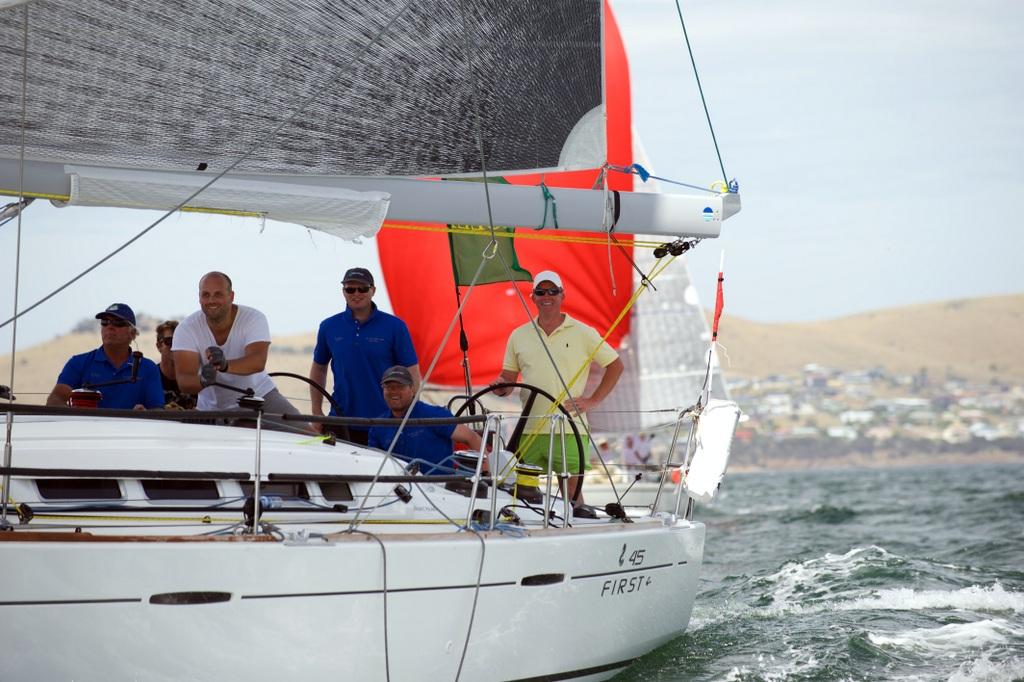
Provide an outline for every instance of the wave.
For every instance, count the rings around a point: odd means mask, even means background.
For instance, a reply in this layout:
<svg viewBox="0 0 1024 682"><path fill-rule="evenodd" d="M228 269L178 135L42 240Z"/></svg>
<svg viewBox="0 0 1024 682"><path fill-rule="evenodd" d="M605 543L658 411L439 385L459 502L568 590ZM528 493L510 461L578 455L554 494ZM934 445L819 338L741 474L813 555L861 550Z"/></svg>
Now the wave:
<svg viewBox="0 0 1024 682"><path fill-rule="evenodd" d="M799 522L821 523L828 524L838 524L843 523L857 516L857 512L847 507L834 507L830 505L818 505L808 510L790 514L785 516L783 520L790 523Z"/></svg>
<svg viewBox="0 0 1024 682"><path fill-rule="evenodd" d="M1006 620L998 619L988 619L972 622L947 624L937 628L924 628L892 633L868 633L868 638L873 644L883 647L897 647L933 656L950 657L957 657L962 655L963 650L980 649L998 644L1005 644L1012 638L1024 636L1024 628L1015 626Z"/></svg>
<svg viewBox="0 0 1024 682"><path fill-rule="evenodd" d="M1001 661L992 659L990 655L986 653L979 659L962 663L958 668L949 678L948 682L1002 682L1008 680L1017 680L1024 679L1024 659L1016 657Z"/></svg>
<svg viewBox="0 0 1024 682"><path fill-rule="evenodd" d="M837 603L830 606L834 610L888 610L911 611L938 609L952 609L983 612L1008 612L1019 613L1024 612L1024 593L1007 591L997 582L987 587L976 585L952 591L932 590L917 590L906 588L879 590L874 595Z"/></svg>

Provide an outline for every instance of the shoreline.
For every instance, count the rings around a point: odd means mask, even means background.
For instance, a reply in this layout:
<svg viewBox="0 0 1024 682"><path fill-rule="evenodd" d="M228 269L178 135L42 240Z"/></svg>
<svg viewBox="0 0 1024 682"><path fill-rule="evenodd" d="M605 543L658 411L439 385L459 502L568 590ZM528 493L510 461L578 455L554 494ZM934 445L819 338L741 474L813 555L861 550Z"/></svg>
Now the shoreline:
<svg viewBox="0 0 1024 682"><path fill-rule="evenodd" d="M754 464L744 463L730 463L728 469L729 473L760 473L778 471L790 471L802 469L825 470L914 468L932 466L967 466L977 464L1024 464L1024 453L995 449L969 453L924 453L905 455L892 455L884 451L873 453L816 458L810 457L773 458L763 463Z"/></svg>

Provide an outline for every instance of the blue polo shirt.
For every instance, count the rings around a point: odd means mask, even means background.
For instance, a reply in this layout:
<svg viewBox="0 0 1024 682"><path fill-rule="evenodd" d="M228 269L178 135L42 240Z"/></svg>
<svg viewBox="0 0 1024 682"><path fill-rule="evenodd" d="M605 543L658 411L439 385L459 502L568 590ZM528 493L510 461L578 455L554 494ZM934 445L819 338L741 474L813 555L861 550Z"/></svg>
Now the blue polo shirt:
<svg viewBox="0 0 1024 682"><path fill-rule="evenodd" d="M406 324L397 317L381 311L374 305L369 318L361 323L356 320L350 309L326 319L320 325L313 357L315 362L322 365L330 364L334 381L332 396L342 410L342 415L369 418L375 417L388 410L382 395L380 382L385 370L394 365L411 366L418 364L417 356ZM338 415L332 406L331 415Z"/></svg>
<svg viewBox="0 0 1024 682"><path fill-rule="evenodd" d="M103 395L98 407L116 409L132 409L137 404L142 404L148 409L164 407L164 395L158 366L152 360L141 358L136 382L102 387L97 388ZM127 380L131 378L132 368L132 359L131 355L120 367L114 367L101 347L95 350L70 357L59 376L56 383L68 385L73 389L83 387L87 383L93 385L118 380Z"/></svg>
<svg viewBox="0 0 1024 682"><path fill-rule="evenodd" d="M399 438L392 453L406 460L417 459L439 465L453 454L452 435L456 427L455 423L427 426L406 426ZM386 451L398 430L397 426L374 426L369 430L368 445ZM454 415L446 409L419 401L414 405L409 419L432 418L450 418ZM394 418L389 408L385 413L377 414L378 418ZM425 475L434 472L434 467L424 465L421 470ZM453 463L449 459L445 465L451 467Z"/></svg>

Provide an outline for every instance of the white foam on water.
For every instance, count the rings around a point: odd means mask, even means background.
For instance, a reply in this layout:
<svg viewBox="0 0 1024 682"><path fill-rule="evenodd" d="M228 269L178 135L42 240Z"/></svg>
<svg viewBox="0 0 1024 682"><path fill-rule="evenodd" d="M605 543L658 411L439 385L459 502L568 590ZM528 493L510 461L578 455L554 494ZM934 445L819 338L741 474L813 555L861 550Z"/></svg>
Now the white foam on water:
<svg viewBox="0 0 1024 682"><path fill-rule="evenodd" d="M880 590L871 596L834 604L830 607L835 610L890 610L913 611L933 609L952 609L991 612L1008 612L1019 613L1024 612L1024 593L1008 592L997 582L987 587L976 585L952 591L930 590L915 590L907 588Z"/></svg>
<svg viewBox="0 0 1024 682"><path fill-rule="evenodd" d="M1010 638L1024 635L1024 628L1018 627L1002 619L989 619L974 622L949 624L936 628L924 628L895 633L868 633L868 639L877 646L902 648L931 656L952 657L960 656L964 650L980 649L1008 642Z"/></svg>
<svg viewBox="0 0 1024 682"><path fill-rule="evenodd" d="M987 653L978 659L962 663L954 673L948 678L948 682L1007 682L1024 678L1024 659L1015 657L1004 661L993 661Z"/></svg>
<svg viewBox="0 0 1024 682"><path fill-rule="evenodd" d="M783 682L794 677L813 676L814 672L820 667L820 662L811 654L804 660L788 657L793 656L807 655L805 653L791 648L785 655L759 654L751 665L735 666L727 672L723 679L729 681L735 681L747 678L755 675L760 679L770 682ZM841 679L835 682L843 682Z"/></svg>
<svg viewBox="0 0 1024 682"><path fill-rule="evenodd" d="M821 577L838 578L846 578L860 567L870 562L898 558L883 548L873 545L866 547L856 547L841 555L828 553L823 556L799 562L787 563L777 572L767 576L763 579L776 583L776 587L772 594L775 603L783 608L790 606L787 602L799 600L799 593L820 583Z"/></svg>

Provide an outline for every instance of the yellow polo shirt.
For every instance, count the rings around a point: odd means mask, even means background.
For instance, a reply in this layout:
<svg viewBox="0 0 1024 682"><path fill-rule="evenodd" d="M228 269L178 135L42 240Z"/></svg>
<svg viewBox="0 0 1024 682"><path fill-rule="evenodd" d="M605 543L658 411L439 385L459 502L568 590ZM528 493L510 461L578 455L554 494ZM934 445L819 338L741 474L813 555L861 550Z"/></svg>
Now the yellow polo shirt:
<svg viewBox="0 0 1024 682"><path fill-rule="evenodd" d="M605 368L620 356L612 347L601 339L601 335L593 328L566 315L562 323L548 336L540 329L535 330L532 323L527 323L515 329L509 336L502 369L521 373L522 382L534 385L557 397L564 391L558 375L568 384L573 397L580 397L585 389L590 369L590 356L593 352L593 360ZM548 433L550 423L542 419L531 419L526 428L525 433ZM533 415L546 415L551 405L550 401L539 394L532 410ZM558 368L557 374L543 346L548 348ZM521 392L521 397L525 403L526 392ZM582 371L574 381L574 377L582 366ZM543 343L538 335L545 337Z"/></svg>

